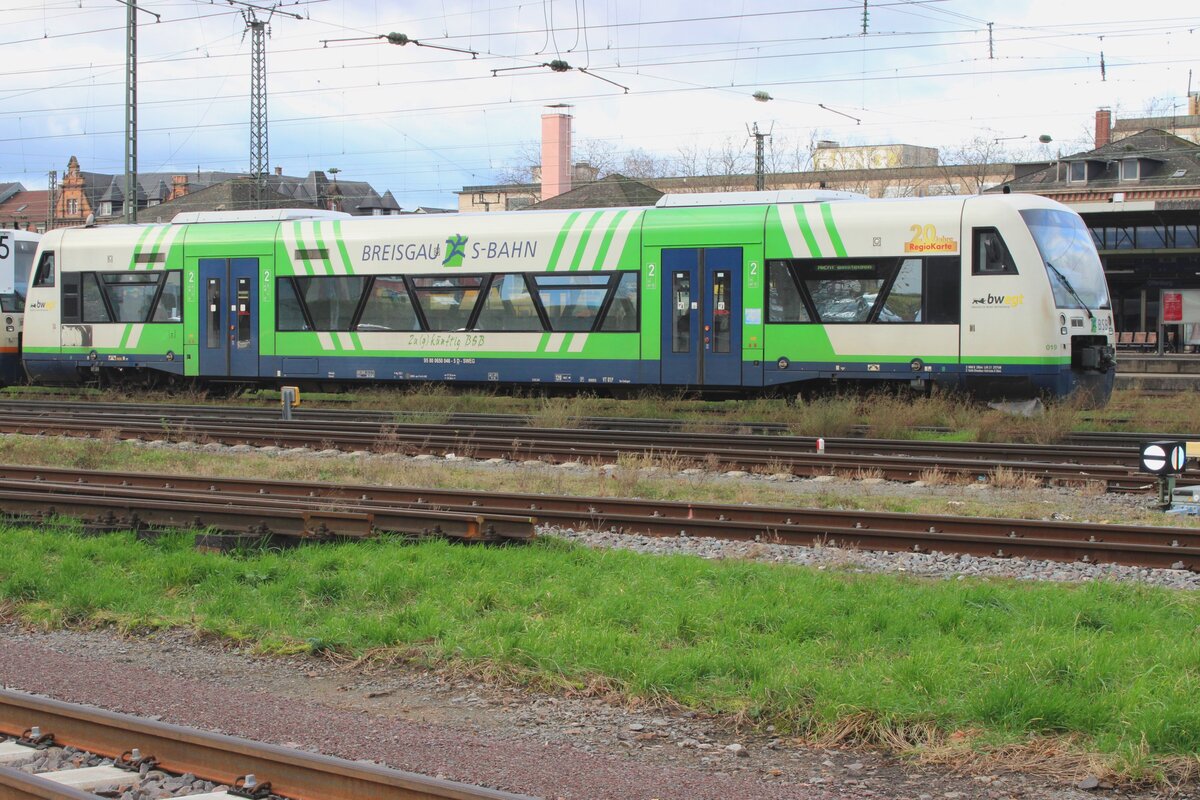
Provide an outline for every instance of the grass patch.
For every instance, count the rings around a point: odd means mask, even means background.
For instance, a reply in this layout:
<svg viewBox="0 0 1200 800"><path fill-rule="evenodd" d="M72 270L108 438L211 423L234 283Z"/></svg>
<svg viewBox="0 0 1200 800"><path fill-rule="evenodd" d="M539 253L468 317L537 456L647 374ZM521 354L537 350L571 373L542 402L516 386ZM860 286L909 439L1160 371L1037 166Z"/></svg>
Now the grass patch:
<svg viewBox="0 0 1200 800"><path fill-rule="evenodd" d="M96 538L0 526L0 603L24 621L49 626L113 626L125 630L177 627L248 643L261 652L395 653L406 659L457 667L510 680L580 691L603 687L633 701L701 709L800 736L858 743L919 740L926 745L972 730L974 739L997 747L1047 736L1066 736L1117 765L1151 771L1166 758L1191 759L1200 748L1200 712L1193 701L1200 689L1200 596L1107 582L1075 586L991 581L925 581L683 557L652 558L622 551L595 551L548 540L522 548L475 548L436 542L408 545L388 540L224 557L195 552L184 534L142 544L123 534Z"/></svg>

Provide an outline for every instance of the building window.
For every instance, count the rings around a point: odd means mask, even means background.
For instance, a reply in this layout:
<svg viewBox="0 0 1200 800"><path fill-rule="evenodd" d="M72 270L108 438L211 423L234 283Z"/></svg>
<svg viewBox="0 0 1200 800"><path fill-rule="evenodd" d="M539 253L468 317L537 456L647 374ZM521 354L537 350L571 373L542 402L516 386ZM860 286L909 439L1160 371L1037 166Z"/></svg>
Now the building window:
<svg viewBox="0 0 1200 800"><path fill-rule="evenodd" d="M1086 182L1087 176L1087 162L1079 161L1077 162L1070 162L1069 167L1069 182Z"/></svg>
<svg viewBox="0 0 1200 800"><path fill-rule="evenodd" d="M371 211L372 216L381 216L383 211L382 209L376 208Z"/></svg>
<svg viewBox="0 0 1200 800"><path fill-rule="evenodd" d="M68 199L66 203L67 216L76 216L79 212L77 199Z"/></svg>
<svg viewBox="0 0 1200 800"><path fill-rule="evenodd" d="M1133 180L1138 180L1139 176L1139 164L1138 159L1125 159L1120 162L1120 178L1122 181Z"/></svg>
<svg viewBox="0 0 1200 800"><path fill-rule="evenodd" d="M100 204L100 216L112 216L112 201L105 201Z"/></svg>

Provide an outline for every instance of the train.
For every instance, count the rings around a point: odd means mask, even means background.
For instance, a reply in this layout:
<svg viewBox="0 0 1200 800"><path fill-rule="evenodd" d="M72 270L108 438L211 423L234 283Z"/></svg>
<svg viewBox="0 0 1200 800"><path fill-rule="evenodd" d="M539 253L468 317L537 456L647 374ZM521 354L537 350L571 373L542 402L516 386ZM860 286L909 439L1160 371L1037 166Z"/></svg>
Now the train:
<svg viewBox="0 0 1200 800"><path fill-rule="evenodd" d="M0 336L0 385L9 385L21 382L25 377L21 360L23 315L28 281L40 234L20 229L0 229L0 314L3 318L4 328Z"/></svg>
<svg viewBox="0 0 1200 800"><path fill-rule="evenodd" d="M1019 193L880 200L821 190L665 195L652 207L361 217L313 209L182 213L166 224L60 228L42 236L27 288L22 352L24 371L34 383L179 382L318 387L431 382L506 387L567 387L599 392L662 387L703 394L797 394L832 385L943 387L990 399L1083 396L1100 405L1111 395L1115 372L1113 315L1103 270L1092 238L1078 215L1053 200Z"/></svg>

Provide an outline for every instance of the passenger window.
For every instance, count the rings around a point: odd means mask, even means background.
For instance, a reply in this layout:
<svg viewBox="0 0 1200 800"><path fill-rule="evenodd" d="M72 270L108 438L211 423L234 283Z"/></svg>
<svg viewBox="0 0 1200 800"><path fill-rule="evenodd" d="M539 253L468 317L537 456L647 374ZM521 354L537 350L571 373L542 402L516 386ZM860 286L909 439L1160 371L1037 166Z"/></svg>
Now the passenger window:
<svg viewBox="0 0 1200 800"><path fill-rule="evenodd" d="M375 276L360 319L357 325L357 331L411 331L421 329L408 292L403 276Z"/></svg>
<svg viewBox="0 0 1200 800"><path fill-rule="evenodd" d="M771 262L768 271L768 312L767 317L769 322L811 322L810 317L788 265L784 262Z"/></svg>
<svg viewBox="0 0 1200 800"><path fill-rule="evenodd" d="M551 329L555 331L591 331L608 292L609 276L600 274L586 275L549 275L536 275L535 280L541 302L549 320Z"/></svg>
<svg viewBox="0 0 1200 800"><path fill-rule="evenodd" d="M294 281L297 289L304 302L315 331L351 331L351 322L362 295L365 281L364 277L295 277Z"/></svg>
<svg viewBox="0 0 1200 800"><path fill-rule="evenodd" d="M478 320L474 326L475 330L490 331L543 331L542 322L524 277L520 274L493 275L493 277Z"/></svg>
<svg viewBox="0 0 1200 800"><path fill-rule="evenodd" d="M619 281L600 330L606 332L635 332L639 329L638 272L622 272Z"/></svg>
<svg viewBox="0 0 1200 800"><path fill-rule="evenodd" d="M483 278L475 276L448 276L444 277L419 277L412 279L413 288L429 329L433 331L450 331L465 330L470 321L479 297Z"/></svg>
<svg viewBox="0 0 1200 800"><path fill-rule="evenodd" d="M34 287L51 287L55 286L55 255L53 251L47 251L42 253L33 283Z"/></svg>
<svg viewBox="0 0 1200 800"><path fill-rule="evenodd" d="M922 321L922 260L909 258L903 261L877 318L879 323L913 323Z"/></svg>
<svg viewBox="0 0 1200 800"><path fill-rule="evenodd" d="M117 322L144 322L149 318L153 301L158 288L161 273L143 272L124 272L120 273L103 273L102 284Z"/></svg>
<svg viewBox="0 0 1200 800"><path fill-rule="evenodd" d="M975 229L974 234L974 261L972 273L976 275L1003 274L1017 274L1017 269L1014 261L1001 235L994 229Z"/></svg>
<svg viewBox="0 0 1200 800"><path fill-rule="evenodd" d="M173 270L165 273L165 282L153 314L151 318L151 322L180 322L182 318L180 301L181 291L181 271Z"/></svg>
<svg viewBox="0 0 1200 800"><path fill-rule="evenodd" d="M110 323L112 319L100 290L95 273L84 273L81 275L82 287L83 311L83 323Z"/></svg>
<svg viewBox="0 0 1200 800"><path fill-rule="evenodd" d="M280 278L277 282L276 304L277 318L277 331L306 331L310 329L299 301L294 283L291 278Z"/></svg>
<svg viewBox="0 0 1200 800"><path fill-rule="evenodd" d="M930 324L959 324L961 304L961 260L958 256L927 257L925 266L928 274L926 279L927 293L925 304L926 322Z"/></svg>

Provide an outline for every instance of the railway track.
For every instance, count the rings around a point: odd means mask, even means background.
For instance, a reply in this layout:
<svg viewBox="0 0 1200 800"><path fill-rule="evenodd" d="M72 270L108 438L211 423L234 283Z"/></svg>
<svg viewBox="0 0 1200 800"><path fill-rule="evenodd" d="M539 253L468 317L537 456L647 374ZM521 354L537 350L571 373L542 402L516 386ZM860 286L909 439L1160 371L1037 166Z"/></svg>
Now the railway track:
<svg viewBox="0 0 1200 800"><path fill-rule="evenodd" d="M142 532L164 529L216 530L232 536L208 534L201 542L217 547L255 543L269 539L318 540L366 538L384 534L424 537L434 536L469 542L502 542L528 539L534 536L535 518L517 513L486 513L468 507L457 510L375 503L362 498L356 502L292 495L218 491L215 483L208 492L182 491L172 480L130 481L114 475L88 480L78 475L71 481L47 481L44 471L7 468L0 482L0 507L8 518L44 522L59 516L82 518L88 531L132 530Z"/></svg>
<svg viewBox="0 0 1200 800"><path fill-rule="evenodd" d="M524 796L196 730L11 691L0 691L0 734L11 738L0 742L0 800L96 800L95 790L135 788L144 785L162 789L161 777L191 775L217 785L242 791L238 795L224 790L186 795L194 800L214 800L240 797L300 800L420 800L530 800ZM33 774L13 768L36 760L46 749L68 747L85 752L78 761L98 764Z"/></svg>
<svg viewBox="0 0 1200 800"><path fill-rule="evenodd" d="M542 525L667 537L700 536L788 545L823 545L900 552L939 552L1066 561L1107 562L1138 566L1200 571L1200 529L833 510L520 494L271 481L111 473L40 467L0 466L0 507L6 486L41 486L47 498L60 489L100 498L111 497L126 501L140 490L170 492L179 503L197 502L206 498L237 508L254 498L277 503L296 498L334 510L350 512L360 507L428 510L498 517L531 514Z"/></svg>
<svg viewBox="0 0 1200 800"><path fill-rule="evenodd" d="M1138 472L1136 445L1038 445L846 438L824 439L824 453L818 453L814 437L576 428L521 428L508 424L449 424L407 423L306 412L288 423L272 417L268 410L204 406L129 406L122 404L75 403L46 408L42 403L0 402L0 432L80 436L93 436L103 433L126 438L204 441L261 446L299 447L405 453L453 453L481 458L504 458L513 460L615 462L623 453L715 469L787 473L807 477L835 473L855 475L869 472L894 481L915 481L936 474L986 480L999 469L1022 473L1048 484L1102 483L1107 491L1148 492L1155 488L1153 479ZM1180 481L1200 481L1200 470L1191 470Z"/></svg>

